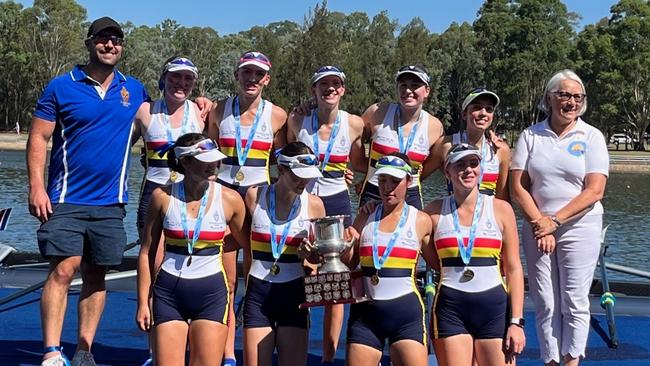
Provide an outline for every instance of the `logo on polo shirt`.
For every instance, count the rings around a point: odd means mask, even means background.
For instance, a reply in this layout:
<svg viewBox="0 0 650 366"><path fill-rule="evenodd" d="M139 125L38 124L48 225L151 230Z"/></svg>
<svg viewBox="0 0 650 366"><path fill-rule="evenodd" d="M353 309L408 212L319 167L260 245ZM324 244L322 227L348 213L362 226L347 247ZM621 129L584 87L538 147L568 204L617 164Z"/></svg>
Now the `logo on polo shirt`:
<svg viewBox="0 0 650 366"><path fill-rule="evenodd" d="M585 154L586 148L586 143L582 141L575 141L570 144L569 145L567 149L570 154L574 156L579 157Z"/></svg>
<svg viewBox="0 0 650 366"><path fill-rule="evenodd" d="M130 105L129 101L130 97L130 95L128 91L125 86L123 86L120 92L121 98L121 104L125 107L129 107Z"/></svg>

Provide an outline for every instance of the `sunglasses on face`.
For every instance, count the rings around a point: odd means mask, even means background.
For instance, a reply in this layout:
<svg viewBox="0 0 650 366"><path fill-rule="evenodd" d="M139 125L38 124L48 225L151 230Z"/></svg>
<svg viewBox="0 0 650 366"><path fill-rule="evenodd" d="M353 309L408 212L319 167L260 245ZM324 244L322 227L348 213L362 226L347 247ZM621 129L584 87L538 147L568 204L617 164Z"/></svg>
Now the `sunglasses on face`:
<svg viewBox="0 0 650 366"><path fill-rule="evenodd" d="M475 158L473 159L464 159L452 164L452 168L459 170L464 170L468 167L473 168L471 169L477 168L480 164L480 160Z"/></svg>
<svg viewBox="0 0 650 366"><path fill-rule="evenodd" d="M587 95L582 93L574 94L568 92L560 91L556 91L552 93L560 100L560 101L565 102L569 101L572 97L576 103L581 103L586 99Z"/></svg>
<svg viewBox="0 0 650 366"><path fill-rule="evenodd" d="M101 35L94 35L90 37L89 38L96 44L107 44L110 40L114 46L118 46L122 45L124 40L121 37L113 35L103 35L99 34Z"/></svg>

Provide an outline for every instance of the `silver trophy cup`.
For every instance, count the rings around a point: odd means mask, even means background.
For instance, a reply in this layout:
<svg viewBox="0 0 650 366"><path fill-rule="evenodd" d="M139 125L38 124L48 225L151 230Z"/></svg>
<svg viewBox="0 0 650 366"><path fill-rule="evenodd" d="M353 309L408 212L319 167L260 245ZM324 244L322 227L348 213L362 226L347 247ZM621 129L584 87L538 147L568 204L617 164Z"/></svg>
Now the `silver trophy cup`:
<svg viewBox="0 0 650 366"><path fill-rule="evenodd" d="M320 254L323 259L323 263L318 267L318 273L334 273L349 272L350 270L340 259L340 253L347 249L352 244L344 241L344 226L343 221L345 216L340 215L338 216L330 216L314 220L313 224L315 239L315 249Z"/></svg>

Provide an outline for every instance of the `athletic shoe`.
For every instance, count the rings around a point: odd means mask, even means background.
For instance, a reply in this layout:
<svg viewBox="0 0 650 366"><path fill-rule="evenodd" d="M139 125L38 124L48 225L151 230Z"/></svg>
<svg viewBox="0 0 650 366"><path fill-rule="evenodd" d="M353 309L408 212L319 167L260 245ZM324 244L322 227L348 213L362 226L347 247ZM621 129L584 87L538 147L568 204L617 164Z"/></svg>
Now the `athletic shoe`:
<svg viewBox="0 0 650 366"><path fill-rule="evenodd" d="M75 354L72 360L71 366L97 366L94 360L93 356L90 352L82 350L78 350Z"/></svg>
<svg viewBox="0 0 650 366"><path fill-rule="evenodd" d="M60 354L56 356L45 360L41 363L41 366L70 366L70 361L62 354Z"/></svg>

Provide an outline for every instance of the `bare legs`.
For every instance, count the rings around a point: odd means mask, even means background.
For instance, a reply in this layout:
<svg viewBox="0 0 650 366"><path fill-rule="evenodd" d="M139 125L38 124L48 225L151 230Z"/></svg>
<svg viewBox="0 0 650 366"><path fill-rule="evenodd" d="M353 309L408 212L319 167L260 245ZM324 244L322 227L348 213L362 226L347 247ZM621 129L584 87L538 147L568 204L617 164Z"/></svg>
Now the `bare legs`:
<svg viewBox="0 0 650 366"><path fill-rule="evenodd" d="M78 333L78 350L90 350L104 307L106 296L104 277L106 270L106 266L99 266L81 262L81 256L72 257L56 257L50 261L50 272L43 289L40 306L44 346L60 346L60 340L67 303L68 289L77 271L81 270L81 274L84 281L82 287L78 307L79 328ZM54 356L57 352L44 354L43 360Z"/></svg>

